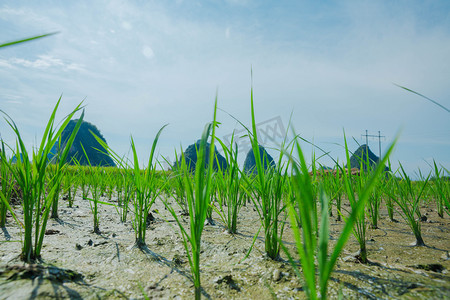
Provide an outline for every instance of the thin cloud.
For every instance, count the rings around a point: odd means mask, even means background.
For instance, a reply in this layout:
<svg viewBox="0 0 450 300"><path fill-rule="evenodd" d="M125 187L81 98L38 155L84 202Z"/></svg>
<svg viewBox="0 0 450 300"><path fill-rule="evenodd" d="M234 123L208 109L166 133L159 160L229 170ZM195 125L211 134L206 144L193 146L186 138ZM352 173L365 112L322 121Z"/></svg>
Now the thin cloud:
<svg viewBox="0 0 450 300"><path fill-rule="evenodd" d="M129 22L125 21L123 21L121 25L123 26L121 27L127 30L132 30L133 28L133 27Z"/></svg>
<svg viewBox="0 0 450 300"><path fill-rule="evenodd" d="M227 27L225 31L225 36L227 39L230 38L230 31L231 31L230 27Z"/></svg>
<svg viewBox="0 0 450 300"><path fill-rule="evenodd" d="M39 55L37 59L33 60L29 60L21 58L12 58L8 60L0 60L0 65L4 65L10 67L15 66L19 66L27 68L31 68L44 70L54 68L52 69L57 69L65 71L83 71L84 67L81 65L73 63L65 63L62 59L56 58L50 55Z"/></svg>
<svg viewBox="0 0 450 300"><path fill-rule="evenodd" d="M154 53L153 49L149 46L147 46L147 45L143 47L142 52L142 53L146 58L151 59L154 57Z"/></svg>

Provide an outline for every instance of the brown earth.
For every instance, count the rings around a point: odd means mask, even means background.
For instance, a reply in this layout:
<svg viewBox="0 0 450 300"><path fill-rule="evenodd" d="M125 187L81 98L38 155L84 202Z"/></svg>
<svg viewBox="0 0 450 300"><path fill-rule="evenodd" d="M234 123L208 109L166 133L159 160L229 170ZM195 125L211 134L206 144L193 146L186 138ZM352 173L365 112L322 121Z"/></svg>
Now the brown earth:
<svg viewBox="0 0 450 300"><path fill-rule="evenodd" d="M150 298L163 298L192 299L194 290L188 263L178 227L161 202L157 201L152 208L155 219L149 226L146 239L148 248L142 251L134 247L134 233L130 221L121 224L118 214L113 206L101 205L99 210L101 235L93 233L93 217L87 200L83 200L77 195L73 208L68 208L64 200L60 200L59 220L49 219L42 255L42 261L31 266L20 261L21 235L19 228L10 217L0 236L0 299L143 299L145 294ZM359 264L354 255L359 248L355 238L351 236L329 282L328 297L334 300L341 292L345 299L450 299L449 257L450 241L450 219L447 215L442 219L437 216L433 205L421 206L421 211L428 219L422 223L422 232L426 247L411 247L415 239L406 223L397 212L395 216L398 222L389 221L386 211L382 210L379 229L367 229L367 241L369 264ZM206 225L202 236L201 277L204 297L214 299L305 299L301 281L295 274L283 252L281 261L274 261L264 256L264 240L261 233L248 259L242 261L260 225L258 215L249 203L239 214L238 235L229 235L217 215L213 215L216 225ZM331 217L330 235L332 245L340 233L343 223ZM283 239L291 252L295 251L291 230L288 224ZM189 217L182 217L186 225ZM21 209L18 205L17 209L19 216ZM101 201L110 201L102 197Z"/></svg>

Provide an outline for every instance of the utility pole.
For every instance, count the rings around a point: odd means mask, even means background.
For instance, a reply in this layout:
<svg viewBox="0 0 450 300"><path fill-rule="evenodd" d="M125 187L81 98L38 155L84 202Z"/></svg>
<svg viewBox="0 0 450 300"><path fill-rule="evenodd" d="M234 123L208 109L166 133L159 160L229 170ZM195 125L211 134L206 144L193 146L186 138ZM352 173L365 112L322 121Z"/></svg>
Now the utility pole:
<svg viewBox="0 0 450 300"><path fill-rule="evenodd" d="M381 160L381 138L382 136L380 135L380 131L378 131L379 148L379 160Z"/></svg>
<svg viewBox="0 0 450 300"><path fill-rule="evenodd" d="M366 140L366 149L368 153L368 137L371 137L378 138L379 146L379 159L381 159L381 138L385 138L385 136L381 136L380 130L379 132L378 130L378 135L370 135L368 134L368 130L366 130L366 133L361 136L365 136Z"/></svg>

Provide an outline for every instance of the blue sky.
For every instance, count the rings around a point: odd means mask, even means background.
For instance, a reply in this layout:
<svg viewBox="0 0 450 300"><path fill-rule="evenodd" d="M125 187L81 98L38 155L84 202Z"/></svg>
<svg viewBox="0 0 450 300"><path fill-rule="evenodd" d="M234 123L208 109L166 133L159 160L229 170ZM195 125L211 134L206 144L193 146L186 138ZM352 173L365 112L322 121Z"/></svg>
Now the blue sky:
<svg viewBox="0 0 450 300"><path fill-rule="evenodd" d="M253 71L253 84L257 123L276 118L287 127L292 112L292 124L300 135L330 152L330 156L344 160L343 135L345 131L351 150L366 141L361 136L366 130L374 136L381 132L383 149L401 132L392 160L395 167L400 161L411 175L419 168L425 173L433 160L450 170L450 114L426 100L399 88L394 83L413 89L449 107L450 51L450 1L258 1L254 0L164 1L6 1L0 4L0 43L58 30L58 35L16 46L0 50L0 106L15 120L30 148L37 143L53 106L62 93L61 118L84 99L86 107L85 120L95 124L115 151L122 154L127 154L131 134L144 161L148 157L153 138L160 127L169 122L160 139L158 153L174 161L174 149L185 148L199 138L205 124L211 120L214 100L217 91L219 107L245 124L250 125L251 67ZM220 111L218 117L221 124L217 134L222 137L240 128L227 113ZM5 141L13 143L15 138L2 120L0 124L0 133ZM370 148L378 155L378 140L373 138L368 140ZM320 163L331 165L331 159L321 158ZM306 153L312 153L312 149L304 144Z"/></svg>

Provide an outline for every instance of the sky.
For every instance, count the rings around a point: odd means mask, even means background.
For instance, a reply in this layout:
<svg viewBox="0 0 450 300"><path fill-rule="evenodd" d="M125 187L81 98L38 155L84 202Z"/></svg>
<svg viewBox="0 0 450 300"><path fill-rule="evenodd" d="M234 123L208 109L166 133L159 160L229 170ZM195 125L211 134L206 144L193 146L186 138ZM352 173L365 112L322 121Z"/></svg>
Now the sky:
<svg viewBox="0 0 450 300"><path fill-rule="evenodd" d="M134 139L142 164L146 164L154 137L162 126L169 124L162 132L158 145L159 160L175 161L175 149L178 153L200 138L205 125L213 119L214 99L218 101L217 119L221 123L215 134L226 141L235 130L242 137L242 125L251 126L250 99L253 88L256 122L269 153L275 158L279 156L278 146L287 130L289 139L293 137L292 128L304 139L326 151L330 157L322 155L321 150L306 143L301 144L310 162L313 154L321 165L333 166L332 158L341 162L345 160L344 133L351 151L366 143L366 129L370 148L378 157L380 141L382 152L399 136L391 160L394 170L401 163L410 176L429 172L433 161L450 171L450 113L421 97L398 87L403 86L421 93L450 109L450 0L356 1L177 0L157 1L4 1L0 2L0 43L52 32L59 34L34 41L0 49L0 108L13 118L30 149L38 144L52 110L61 95L62 99L56 119L61 120L82 101L85 106L85 120L97 126L113 150L122 155L129 154L130 136ZM12 146L16 138L3 119L0 123L0 133L3 140ZM245 139L240 137L240 162L244 159L248 146Z"/></svg>

